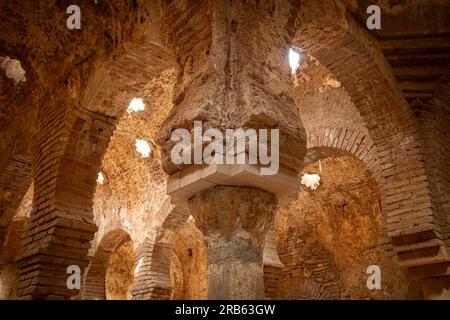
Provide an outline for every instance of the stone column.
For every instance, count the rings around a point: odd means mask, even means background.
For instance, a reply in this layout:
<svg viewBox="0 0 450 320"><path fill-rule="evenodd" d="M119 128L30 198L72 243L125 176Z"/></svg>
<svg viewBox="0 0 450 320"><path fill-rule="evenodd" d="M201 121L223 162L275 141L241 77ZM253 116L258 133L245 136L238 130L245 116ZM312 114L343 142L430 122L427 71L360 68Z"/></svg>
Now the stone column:
<svg viewBox="0 0 450 320"><path fill-rule="evenodd" d="M299 186L298 174L303 166L303 159L306 152L306 134L301 122L297 108L292 97L292 85L287 56L291 44L298 7L292 1L284 0L273 2L259 1L231 1L227 0L207 1L180 0L163 4L166 39L174 49L179 69L173 97L174 107L159 131L156 141L161 146L162 166L168 175L167 192L173 204L190 210L203 234L208 247L208 295L210 299L264 299L263 264L264 235L269 227L276 204L289 202L297 198ZM262 170L266 166L265 161L250 161L250 147L238 148L239 142L246 141L245 137L227 143L217 138L216 145L222 145L214 155L213 161L202 159L202 151L195 147L209 143L198 138L197 121L206 129L218 129L225 138L229 129L254 130L261 138L260 130L277 130L272 142L280 148L273 149L270 142L271 155L275 156L279 169L271 175L265 175ZM173 151L178 142L171 138L176 129L190 133L191 144L184 143L190 151L182 161L172 161ZM229 153L235 146L246 159L237 161ZM268 151L268 145L258 144L258 150ZM233 161L220 161L229 158Z"/></svg>
<svg viewBox="0 0 450 320"><path fill-rule="evenodd" d="M263 253L265 234L271 223L277 202L276 197L272 194L257 188L226 186L218 186L200 192L189 200L189 204L197 225L204 235L208 254L208 299L264 299Z"/></svg>
<svg viewBox="0 0 450 320"><path fill-rule="evenodd" d="M445 277L439 277L429 278L422 280L423 295L425 300L450 300L450 276Z"/></svg>

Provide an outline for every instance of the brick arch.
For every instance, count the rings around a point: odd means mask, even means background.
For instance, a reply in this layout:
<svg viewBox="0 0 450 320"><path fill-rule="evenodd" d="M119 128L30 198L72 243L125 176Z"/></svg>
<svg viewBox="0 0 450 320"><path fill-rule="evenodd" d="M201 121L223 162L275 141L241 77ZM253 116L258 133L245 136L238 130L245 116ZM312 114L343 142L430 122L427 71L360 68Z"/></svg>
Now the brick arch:
<svg viewBox="0 0 450 320"><path fill-rule="evenodd" d="M307 130L307 153L305 157L305 163L315 162L320 159L334 156L347 155L352 155L356 158L362 161L373 175L377 182L381 181L379 166L379 161L374 144L370 136L359 131L351 129L320 126Z"/></svg>
<svg viewBox="0 0 450 320"><path fill-rule="evenodd" d="M179 230L187 220L189 216L188 212L180 207L171 205L169 199L167 199L156 216L158 220L155 227L156 233L154 237L147 237L137 251L137 262L139 266L132 290L133 299L143 300L156 299L163 299L167 300L171 298L172 287L170 275L170 267L173 250L173 244Z"/></svg>
<svg viewBox="0 0 450 320"><path fill-rule="evenodd" d="M307 152L305 158L305 163L312 163L324 158L343 156L347 155L352 156L363 163L377 183L379 190L384 178L381 175L380 160L378 156L373 142L370 136L360 131L354 129L318 126L307 130ZM387 229L388 213L382 209L382 222L380 240L380 244L384 246L386 250L392 250L389 238L387 234ZM383 196L380 191L381 202Z"/></svg>
<svg viewBox="0 0 450 320"><path fill-rule="evenodd" d="M29 217L23 216L20 217L16 217L11 223L7 233L6 240L4 244L2 252L0 254L0 261L11 263L15 263L15 257L18 255L21 248L21 244L20 240L29 221Z"/></svg>
<svg viewBox="0 0 450 320"><path fill-rule="evenodd" d="M21 276L20 296L30 296L37 299L68 298L77 294L76 290L68 290L65 283L67 265L77 264L83 269L89 264L87 253L97 228L93 219L93 198L96 186L96 179L101 167L102 159L118 121L127 108L132 98L139 94L149 80L172 64L170 52L161 46L143 39L140 46L130 49L107 68L94 71L87 88L80 94L82 101L69 97L65 100L59 101L50 100L49 104L41 106L38 122L39 131L33 140L31 147L33 158L35 189L34 206L30 225L25 242L25 249L20 259L21 268L25 270ZM77 84L84 76L74 69L68 82L69 94L71 89L77 91ZM36 268L44 269L37 275L27 275Z"/></svg>
<svg viewBox="0 0 450 320"><path fill-rule="evenodd" d="M171 298L172 288L170 269L172 255L174 251L173 244L179 231L187 220L190 214L181 207L171 205L168 198L164 203L156 216L158 220L155 227L156 233L155 237L146 237L137 250L137 257L136 261L138 269L133 286L132 293L133 299L139 300L150 299L167 300ZM284 266L278 255L276 247L275 232L274 225L272 224L266 234L265 240L264 259L264 278L267 298L277 298L277 286L281 276L280 271Z"/></svg>
<svg viewBox="0 0 450 320"><path fill-rule="evenodd" d="M301 1L297 32L293 40L293 45L309 52L327 68L342 85L362 117L373 141L374 147L379 158L380 174L381 179L380 188L382 200L382 209L388 216L387 227L390 238L399 245L416 244L436 238L442 238L441 229L432 202L429 182L421 152L416 121L412 110L403 96L392 74L391 69L376 42L365 28L352 17L339 0L325 0L318 5L316 1ZM402 265L407 267L416 264L407 256L402 256ZM425 264L436 263L433 258L419 262Z"/></svg>
<svg viewBox="0 0 450 320"><path fill-rule="evenodd" d="M105 235L100 242L93 258L86 271L85 277L82 286L81 298L88 300L106 300L106 274L109 262L112 255L117 249L126 243L131 241L130 235L122 229L115 229L105 234Z"/></svg>

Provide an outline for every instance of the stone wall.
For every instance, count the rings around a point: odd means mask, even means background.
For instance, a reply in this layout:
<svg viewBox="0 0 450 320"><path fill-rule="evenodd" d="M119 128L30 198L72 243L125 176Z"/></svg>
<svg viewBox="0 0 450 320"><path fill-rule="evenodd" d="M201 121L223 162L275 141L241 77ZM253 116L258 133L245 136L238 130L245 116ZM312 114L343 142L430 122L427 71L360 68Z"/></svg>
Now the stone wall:
<svg viewBox="0 0 450 320"><path fill-rule="evenodd" d="M415 299L421 297L419 285L407 279L405 273L397 267L392 255L378 245L381 234L381 219L380 198L377 183L360 161L349 156L323 159L305 167L303 173L316 173L321 177L320 186L314 191L303 187L299 196L300 200L278 214L276 223L280 258L286 267L283 271L284 284L280 287L285 297L292 298L371 299ZM381 270L381 290L369 290L365 284L369 275L365 272L370 265L378 265Z"/></svg>

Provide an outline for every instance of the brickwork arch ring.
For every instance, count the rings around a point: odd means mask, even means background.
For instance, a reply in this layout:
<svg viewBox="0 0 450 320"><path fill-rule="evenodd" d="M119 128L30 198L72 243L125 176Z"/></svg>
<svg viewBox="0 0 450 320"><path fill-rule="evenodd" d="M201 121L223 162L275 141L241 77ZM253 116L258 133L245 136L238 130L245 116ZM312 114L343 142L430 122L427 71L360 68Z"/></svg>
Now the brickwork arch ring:
<svg viewBox="0 0 450 320"><path fill-rule="evenodd" d="M400 89L391 69L376 40L365 27L348 12L345 5L340 0L328 0L318 3L313 0L307 0L301 2L296 23L297 27L292 42L294 46L314 56L342 85L361 116L373 142L373 147L377 156L380 170L377 174L382 198L381 204L383 212L387 215L387 232L392 242L400 246L417 245L442 238L443 226L439 223L433 204L432 187L426 169L418 124L413 112ZM408 260L408 256L398 257L404 267L413 266ZM424 264L436 263L433 257L429 259L422 259Z"/></svg>
<svg viewBox="0 0 450 320"><path fill-rule="evenodd" d="M159 211L156 216L157 222L154 228L155 234L146 238L137 250L137 271L133 287L131 291L133 299L142 300L158 299L165 300L170 299L172 291L172 286L170 274L170 268L172 255L174 251L173 245L177 234L189 217L189 213L179 207L171 205L168 198Z"/></svg>
<svg viewBox="0 0 450 320"><path fill-rule="evenodd" d="M110 231L104 236L100 242L93 258L86 271L85 277L82 286L81 298L87 300L106 300L106 275L109 263L112 255L117 249L131 240L130 235L125 231L121 229L115 229Z"/></svg>

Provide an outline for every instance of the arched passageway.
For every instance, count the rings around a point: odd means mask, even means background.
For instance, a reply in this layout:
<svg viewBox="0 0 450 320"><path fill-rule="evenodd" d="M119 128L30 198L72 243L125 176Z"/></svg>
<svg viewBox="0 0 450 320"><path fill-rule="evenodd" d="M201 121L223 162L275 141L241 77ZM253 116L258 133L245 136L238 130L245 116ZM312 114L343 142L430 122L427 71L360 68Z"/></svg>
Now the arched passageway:
<svg viewBox="0 0 450 320"><path fill-rule="evenodd" d="M319 185L314 188L302 185L298 200L277 215L275 224L279 257L286 267L281 272L282 276L278 287L281 298L292 299L421 299L420 284L407 278L406 274L396 265L394 252L385 247L380 241L382 226L382 218L378 185L364 163L350 155L321 158L305 166L301 174L317 174L320 178ZM372 273L367 273L368 266L377 265L381 272L381 289L371 289L367 287L367 280Z"/></svg>
<svg viewBox="0 0 450 320"><path fill-rule="evenodd" d="M238 299L287 298L291 299L418 298L416 278L424 283L424 297L448 297L450 269L449 172L449 76L450 10L447 1L409 1L392 5L392 1L380 1L383 29L370 30L366 24L368 0L237 1L145 0L82 2L82 30L67 29L64 1L9 1L0 3L0 75L0 246L6 296L30 299L150 299L189 298ZM194 121L202 121L204 128L274 130L279 138L275 175L261 175L259 164L175 163L172 156L175 129L196 132ZM378 265L384 275L380 290L366 291L367 265ZM67 266L78 265L84 277L82 294L67 287ZM16 212L32 180L32 211L25 228ZM287 55L290 50L297 50L302 61L296 73L289 70ZM316 173L322 178L316 189L300 185L305 173Z"/></svg>
<svg viewBox="0 0 450 320"><path fill-rule="evenodd" d="M100 242L93 258L89 265L82 285L81 298L90 300L121 299L130 299L131 295L130 290L133 282L134 276L135 257L133 245L129 235L124 231L120 229L116 229L107 233Z"/></svg>

